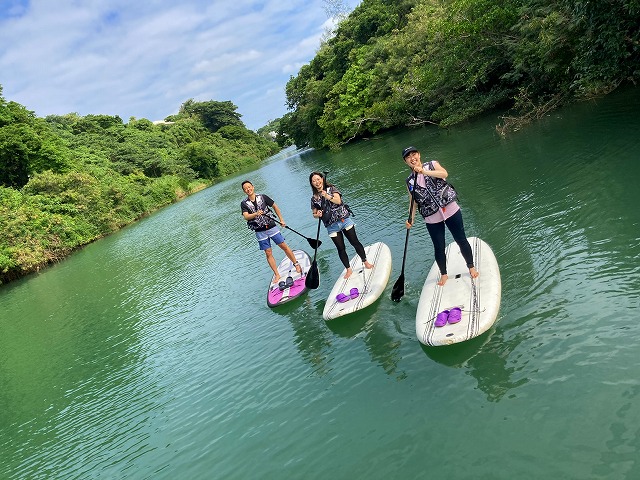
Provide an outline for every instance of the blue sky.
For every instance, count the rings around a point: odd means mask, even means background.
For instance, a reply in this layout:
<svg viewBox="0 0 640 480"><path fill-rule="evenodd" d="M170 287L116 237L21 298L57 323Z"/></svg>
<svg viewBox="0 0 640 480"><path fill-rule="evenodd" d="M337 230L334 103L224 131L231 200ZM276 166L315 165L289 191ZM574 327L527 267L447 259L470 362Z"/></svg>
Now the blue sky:
<svg viewBox="0 0 640 480"><path fill-rule="evenodd" d="M176 113L183 102L190 98L200 101L233 101L247 127L255 130L286 113L285 86L291 75L296 75L300 67L314 57L322 37L333 24L326 7L331 3L339 3L350 12L361 0L324 1L320 0L142 0L0 0L0 82L5 100L20 103L40 116L69 113L118 115L127 123L130 117L159 120Z"/></svg>

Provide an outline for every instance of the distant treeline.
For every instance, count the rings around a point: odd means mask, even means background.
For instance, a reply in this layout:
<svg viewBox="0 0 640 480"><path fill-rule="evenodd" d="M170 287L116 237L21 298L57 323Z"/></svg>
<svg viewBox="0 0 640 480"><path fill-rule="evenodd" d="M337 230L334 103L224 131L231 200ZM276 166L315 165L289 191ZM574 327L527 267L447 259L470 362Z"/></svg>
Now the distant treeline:
<svg viewBox="0 0 640 480"><path fill-rule="evenodd" d="M640 0L365 0L339 25L336 33L323 44L312 61L287 83L286 92L289 111L279 122L278 142L294 142L297 146L336 147L350 140L395 127L430 123L446 127L496 108L507 113L497 127L501 133L539 117L559 105L608 93L624 82L635 82L640 74Z"/></svg>
<svg viewBox="0 0 640 480"><path fill-rule="evenodd" d="M64 257L77 248L114 231L221 178L254 164L280 150L274 142L246 128L232 102L186 100L177 114L156 125L148 120L131 118L126 125L119 116L73 114L40 118L20 104L4 100L0 87L0 284L14 279Z"/></svg>

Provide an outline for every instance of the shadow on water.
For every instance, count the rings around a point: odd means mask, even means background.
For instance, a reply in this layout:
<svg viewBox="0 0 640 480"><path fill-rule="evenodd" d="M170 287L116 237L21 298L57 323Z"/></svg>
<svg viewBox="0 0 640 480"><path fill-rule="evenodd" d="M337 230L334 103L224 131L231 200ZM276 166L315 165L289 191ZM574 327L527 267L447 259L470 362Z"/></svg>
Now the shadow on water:
<svg viewBox="0 0 640 480"><path fill-rule="evenodd" d="M512 379L518 369L514 366L508 366L508 361L514 350L521 342L517 339L511 342L505 341L504 329L495 326L478 337L449 346L430 347L421 344L422 350L429 358L438 363L449 367L466 369L466 373L476 379L478 388L486 394L488 402L498 402L506 396L508 392L527 383L527 377L516 380Z"/></svg>
<svg viewBox="0 0 640 480"><path fill-rule="evenodd" d="M384 328L384 323L377 321L372 321L370 329L364 339L365 344L372 359L380 366L381 366L387 375L394 376L398 380L403 380L409 377L404 370L398 371L398 366L402 358L400 348L402 344L401 340L390 335Z"/></svg>
<svg viewBox="0 0 640 480"><path fill-rule="evenodd" d="M358 311L346 316L340 317L325 322L327 326L334 334L347 339L351 339L356 337L366 330L366 326L371 320L371 316L366 312Z"/></svg>
<svg viewBox="0 0 640 480"><path fill-rule="evenodd" d="M337 337L347 340L362 340L372 360L384 370L387 375L394 376L400 380L407 377L406 372L398 372L398 366L402 358L400 350L402 341L385 330L386 323L381 319L380 305L382 298L360 311L328 321L322 320L322 315L325 299L312 298L315 292L311 291L299 298L273 309L274 313L287 318L293 328L294 342L303 359L311 365L319 376L327 374L330 370L329 364Z"/></svg>
<svg viewBox="0 0 640 480"><path fill-rule="evenodd" d="M400 380L407 377L405 372L398 372L398 366L402 358L400 348L402 344L401 339L395 337L385 330L387 323L382 320L383 315L380 308L384 293L376 302L360 311L326 322L327 326L334 334L347 339L362 338L366 348L373 361L383 369L387 375L394 375Z"/></svg>
<svg viewBox="0 0 640 480"><path fill-rule="evenodd" d="M469 360L481 353L481 349L489 340L494 332L491 328L489 331L475 338L462 342L447 346L438 346L436 347L420 344L423 351L431 360L443 365L456 368L464 368Z"/></svg>
<svg viewBox="0 0 640 480"><path fill-rule="evenodd" d="M304 361L310 364L317 375L324 376L330 371L329 361L330 353L333 349L332 337L325 327L322 321L318 320L317 310L318 304L310 297L311 291L306 293L299 298L273 309L273 312L288 319L293 330L294 343Z"/></svg>

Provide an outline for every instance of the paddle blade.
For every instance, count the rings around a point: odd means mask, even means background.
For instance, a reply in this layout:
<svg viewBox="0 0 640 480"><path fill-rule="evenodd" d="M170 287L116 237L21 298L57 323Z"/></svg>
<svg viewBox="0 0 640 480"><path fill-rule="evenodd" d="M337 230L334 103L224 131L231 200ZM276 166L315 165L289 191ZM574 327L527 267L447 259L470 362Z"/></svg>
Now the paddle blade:
<svg viewBox="0 0 640 480"><path fill-rule="evenodd" d="M322 242L322 241L310 238L306 238L311 248L312 248L315 250L316 250L321 246Z"/></svg>
<svg viewBox="0 0 640 480"><path fill-rule="evenodd" d="M395 283L392 289L391 295L391 299L395 302L399 302L402 297L403 297L404 293L404 274L401 274Z"/></svg>
<svg viewBox="0 0 640 480"><path fill-rule="evenodd" d="M309 289L317 289L319 285L319 274L317 264L314 258L305 280L305 286Z"/></svg>

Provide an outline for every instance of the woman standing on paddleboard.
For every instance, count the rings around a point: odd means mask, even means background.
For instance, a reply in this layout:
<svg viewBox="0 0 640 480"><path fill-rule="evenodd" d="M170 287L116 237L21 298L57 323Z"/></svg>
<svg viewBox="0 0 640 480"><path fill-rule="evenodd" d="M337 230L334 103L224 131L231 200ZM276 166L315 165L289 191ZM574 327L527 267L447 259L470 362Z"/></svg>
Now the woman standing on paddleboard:
<svg viewBox="0 0 640 480"><path fill-rule="evenodd" d="M448 279L446 261L445 224L451 233L454 239L459 246L472 278L477 278L479 274L474 265L472 249L465 234L461 210L457 202L457 194L452 186L446 180L448 173L436 160L422 164L420 153L417 148L410 146L402 151L402 158L413 172L406 180L407 187L411 198L410 205L410 221L406 220L406 226L409 230L414 222L416 206L424 219L434 247L435 259L441 274L438 285L443 286Z"/></svg>
<svg viewBox="0 0 640 480"><path fill-rule="evenodd" d="M344 239L345 236L349 242L355 249L367 269L373 268L373 264L367 262L365 250L356 234L355 227L350 211L342 201L341 192L333 185L325 182L324 176L319 172L312 172L308 178L312 189L311 207L314 218L321 218L327 230L329 236L335 244L340 259L346 269L345 279L349 278L353 273L346 250Z"/></svg>
<svg viewBox="0 0 640 480"><path fill-rule="evenodd" d="M246 179L242 184L243 191L248 195L241 203L242 216L246 219L248 228L254 231L256 235L260 249L264 251L269 265L274 273L274 278L273 283L277 284L280 279L280 275L272 252L271 239L280 247L291 261L295 267L297 272L301 274L301 268L293 252L285 242L285 240L272 217L268 216L271 207L278 217L281 225L285 227L286 225L283 219L279 208L274 201L269 196L262 194L256 194L253 184Z"/></svg>

